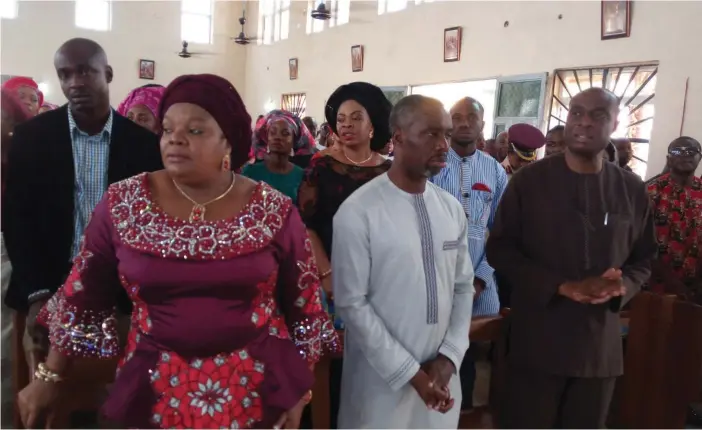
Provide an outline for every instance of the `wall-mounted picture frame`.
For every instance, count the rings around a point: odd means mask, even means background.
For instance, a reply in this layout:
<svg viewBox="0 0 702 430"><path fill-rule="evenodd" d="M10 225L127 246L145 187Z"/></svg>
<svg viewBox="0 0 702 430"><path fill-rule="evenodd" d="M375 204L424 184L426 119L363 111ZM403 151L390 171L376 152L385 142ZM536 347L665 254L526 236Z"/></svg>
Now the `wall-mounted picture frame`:
<svg viewBox="0 0 702 430"><path fill-rule="evenodd" d="M352 72L362 72L364 65L364 45L355 45L351 47Z"/></svg>
<svg viewBox="0 0 702 430"><path fill-rule="evenodd" d="M290 58L289 61L289 79L292 80L296 80L298 77L298 58Z"/></svg>
<svg viewBox="0 0 702 430"><path fill-rule="evenodd" d="M615 0L601 0L601 40L629 37L631 28L631 1L623 0L619 1Z"/></svg>
<svg viewBox="0 0 702 430"><path fill-rule="evenodd" d="M155 78L155 61L151 60L143 59L139 59L139 79L154 80Z"/></svg>
<svg viewBox="0 0 702 430"><path fill-rule="evenodd" d="M444 62L454 62L460 60L462 39L462 27L453 27L444 29Z"/></svg>

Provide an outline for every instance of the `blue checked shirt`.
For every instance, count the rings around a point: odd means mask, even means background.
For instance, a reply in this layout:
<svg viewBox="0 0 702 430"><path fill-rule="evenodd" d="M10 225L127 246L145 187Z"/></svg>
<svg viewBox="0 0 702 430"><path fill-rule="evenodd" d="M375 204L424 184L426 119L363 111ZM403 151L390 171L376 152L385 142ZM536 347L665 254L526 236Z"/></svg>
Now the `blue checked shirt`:
<svg viewBox="0 0 702 430"><path fill-rule="evenodd" d="M473 307L473 316L493 315L498 313L500 307L496 283L494 277L494 270L488 263L485 256L485 247L487 236L493 224L496 211L507 184L507 176L504 168L490 156L481 151L476 151L473 155L461 158L453 149L449 149L447 160L447 166L435 176L431 178L432 182L457 198L462 205L466 214L468 222L468 249L473 265L475 276L485 282L485 289L475 301ZM472 189L475 184L483 184L492 191L489 192Z"/></svg>
<svg viewBox="0 0 702 430"><path fill-rule="evenodd" d="M95 135L91 136L79 129L68 108L69 131L71 136L75 174L74 193L74 236L72 250L73 258L79 251L83 234L92 213L108 187L108 170L109 150L112 131L113 117L112 109L107 121L104 126L102 131Z"/></svg>

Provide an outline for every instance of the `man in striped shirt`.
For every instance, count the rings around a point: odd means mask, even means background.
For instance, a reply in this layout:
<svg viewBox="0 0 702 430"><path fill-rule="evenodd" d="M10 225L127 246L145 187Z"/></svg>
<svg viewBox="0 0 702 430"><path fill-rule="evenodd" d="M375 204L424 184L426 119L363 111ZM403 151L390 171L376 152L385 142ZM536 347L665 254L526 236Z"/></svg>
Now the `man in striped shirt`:
<svg viewBox="0 0 702 430"><path fill-rule="evenodd" d="M493 315L499 312L500 306L493 269L485 258L485 246L489 230L492 226L497 207L507 184L507 176L504 168L493 158L476 147L484 125L483 117L484 111L483 106L474 98L464 98L455 104L450 111L453 125L453 131L446 166L440 173L433 177L431 181L451 194L462 204L468 223L468 247L475 274L474 285L476 291L473 308L473 316ZM461 367L461 377L464 394L463 409L472 407L472 389L475 378L475 366L470 348Z"/></svg>

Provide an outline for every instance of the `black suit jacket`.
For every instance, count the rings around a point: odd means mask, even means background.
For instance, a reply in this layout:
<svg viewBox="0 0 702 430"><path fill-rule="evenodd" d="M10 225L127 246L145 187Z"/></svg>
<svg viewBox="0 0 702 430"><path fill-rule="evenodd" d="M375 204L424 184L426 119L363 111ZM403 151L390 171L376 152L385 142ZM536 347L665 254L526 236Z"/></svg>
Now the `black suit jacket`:
<svg viewBox="0 0 702 430"><path fill-rule="evenodd" d="M31 293L46 289L55 292L65 280L70 270L71 250L74 239L74 186L75 180L72 143L68 121L67 105L45 113L15 128L8 159L6 185L2 203L3 233L12 266L11 280L4 302L11 308L22 311L28 309L28 298ZM113 111L113 121L109 153L108 180L111 184L143 172L162 169L158 136ZM125 293L119 300L121 310L129 310L130 303Z"/></svg>

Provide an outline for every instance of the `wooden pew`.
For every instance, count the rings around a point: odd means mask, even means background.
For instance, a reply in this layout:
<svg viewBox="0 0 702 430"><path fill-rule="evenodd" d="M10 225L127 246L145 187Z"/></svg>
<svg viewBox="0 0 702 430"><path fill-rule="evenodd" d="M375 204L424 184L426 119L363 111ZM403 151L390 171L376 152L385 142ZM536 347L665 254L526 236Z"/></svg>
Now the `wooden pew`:
<svg viewBox="0 0 702 430"><path fill-rule="evenodd" d="M613 426L621 428L684 428L688 404L699 401L702 390L702 307L670 297L643 292L635 297L632 304L630 325L624 364L624 374L618 383L614 401L617 407L613 414Z"/></svg>

